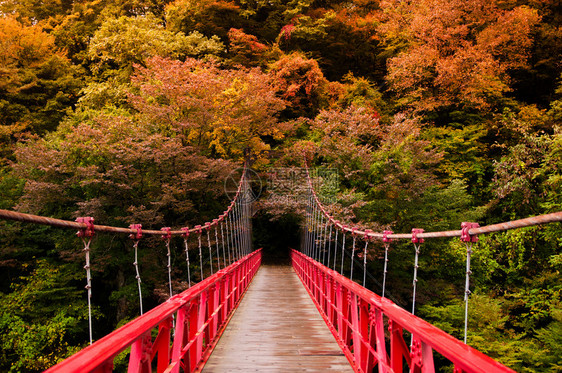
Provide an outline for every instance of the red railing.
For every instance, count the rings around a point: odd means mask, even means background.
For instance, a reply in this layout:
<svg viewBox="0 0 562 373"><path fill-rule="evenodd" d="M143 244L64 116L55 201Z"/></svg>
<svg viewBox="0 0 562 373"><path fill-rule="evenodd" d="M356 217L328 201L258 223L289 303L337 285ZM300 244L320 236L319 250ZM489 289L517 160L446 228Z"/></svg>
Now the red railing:
<svg viewBox="0 0 562 373"><path fill-rule="evenodd" d="M47 373L94 372L112 372L113 362L116 356L130 346L128 373L151 372L154 358L157 372L180 372L180 366L185 373L199 370L206 361L241 298L258 269L261 262L261 249L250 254L192 287L132 321L48 370ZM152 338L153 330L158 327L157 337ZM170 338L173 329L173 342Z"/></svg>
<svg viewBox="0 0 562 373"><path fill-rule="evenodd" d="M413 315L386 298L381 297L303 254L292 249L291 255L293 266L334 336L356 372L373 372L376 367L378 372L403 372L404 362L409 366L411 372L435 372L433 351L437 352L454 364L455 372L513 372L513 371L434 326ZM412 342L409 348L404 338L404 329L412 335ZM385 320L388 325L388 342L385 336Z"/></svg>

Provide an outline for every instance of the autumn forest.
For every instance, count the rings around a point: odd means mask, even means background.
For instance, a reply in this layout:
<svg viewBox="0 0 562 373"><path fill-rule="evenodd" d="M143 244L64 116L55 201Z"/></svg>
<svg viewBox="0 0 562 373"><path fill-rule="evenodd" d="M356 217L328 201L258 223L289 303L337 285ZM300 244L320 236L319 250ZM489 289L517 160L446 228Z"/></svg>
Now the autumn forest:
<svg viewBox="0 0 562 373"><path fill-rule="evenodd" d="M430 230L459 229L463 220L491 224L562 210L562 3L558 0L269 0L1 0L0 5L0 208L69 220L90 215L100 224L118 226L140 223L147 228L190 226L215 218L230 201L224 191L224 179L244 162L246 149L250 149L253 170L264 177L273 168L303 166L303 153L308 155L312 166L337 170L338 188L322 191L334 216L362 227L408 233L414 226ZM474 249L469 344L519 372L562 371L562 228L558 223L483 236ZM83 255L75 232L0 220L0 372L40 372L88 345L88 334ZM421 250L417 314L455 337L462 338L465 250L460 240L433 240ZM95 340L138 316L136 285L131 258L131 241L125 236L97 235L92 251ZM303 205L276 203L265 190L254 208L254 245L272 253L298 244ZM140 253L146 308L166 300L165 254L158 239L147 239ZM406 309L411 305L412 244L393 243L388 292ZM369 251L369 270L374 278L381 278L381 243L376 243ZM188 287L182 270L174 272L174 291ZM180 242L173 248L181 256ZM377 283L368 284L377 293Z"/></svg>

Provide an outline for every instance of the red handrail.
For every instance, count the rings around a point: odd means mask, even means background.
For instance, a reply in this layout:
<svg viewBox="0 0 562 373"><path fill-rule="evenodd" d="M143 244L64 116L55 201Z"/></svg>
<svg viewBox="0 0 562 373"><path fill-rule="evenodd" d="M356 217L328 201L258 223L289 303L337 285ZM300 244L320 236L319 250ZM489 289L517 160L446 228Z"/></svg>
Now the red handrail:
<svg viewBox="0 0 562 373"><path fill-rule="evenodd" d="M291 255L293 266L342 349L356 372L371 372L377 367L379 372L402 372L404 360L413 372L434 372L433 349L454 364L455 372L480 372L485 373L513 371L434 326L413 315L386 298L381 297L298 251L292 250ZM412 343L409 348L405 341L403 333L404 329L412 334ZM385 339L384 321L388 320L389 345ZM386 354L388 346L391 354Z"/></svg>
<svg viewBox="0 0 562 373"><path fill-rule="evenodd" d="M180 365L184 372L190 372L201 368L241 298L258 269L261 262L261 249L255 251L229 266L151 310L46 371L50 373L91 372L111 372L113 368L113 360L122 351L131 345L128 372L150 372L153 359L157 356L157 372L180 372ZM157 338L152 339L152 330L158 326ZM172 346L170 337L175 318L175 326Z"/></svg>

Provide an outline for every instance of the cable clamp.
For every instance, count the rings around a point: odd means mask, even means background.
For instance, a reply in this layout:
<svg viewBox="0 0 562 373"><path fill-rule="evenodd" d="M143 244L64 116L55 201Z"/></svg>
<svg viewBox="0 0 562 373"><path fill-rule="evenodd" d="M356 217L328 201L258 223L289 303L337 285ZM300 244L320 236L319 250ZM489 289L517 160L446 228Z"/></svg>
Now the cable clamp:
<svg viewBox="0 0 562 373"><path fill-rule="evenodd" d="M170 240L172 236L171 233L171 228L169 227L163 227L165 228L161 228L162 233L163 231L162 238L164 240Z"/></svg>
<svg viewBox="0 0 562 373"><path fill-rule="evenodd" d="M369 229L365 229L364 234L364 240L367 241L371 239L372 237L368 235L374 232L373 231Z"/></svg>
<svg viewBox="0 0 562 373"><path fill-rule="evenodd" d="M190 233L189 227L184 227L182 228L181 229L182 233L183 231L182 235L184 238L188 238Z"/></svg>
<svg viewBox="0 0 562 373"><path fill-rule="evenodd" d="M476 235L470 235L469 232L470 229L476 228L480 227L478 223L468 222L462 222L461 225L461 241L466 242L477 242L478 240L478 236Z"/></svg>
<svg viewBox="0 0 562 373"><path fill-rule="evenodd" d="M424 231L424 229L416 228L412 228L412 242L415 244L424 242L424 239L417 236L419 234L423 233Z"/></svg>
<svg viewBox="0 0 562 373"><path fill-rule="evenodd" d="M202 233L202 227L201 225L197 225L196 224L195 229L200 236Z"/></svg>
<svg viewBox="0 0 562 373"><path fill-rule="evenodd" d="M134 240L140 240L142 237L142 224L132 224L128 227L132 230L137 231L129 235L130 238Z"/></svg>
<svg viewBox="0 0 562 373"><path fill-rule="evenodd" d="M94 236L95 232L94 227L93 221L94 223L94 218L92 217L78 217L75 222L81 223L86 225L86 228L82 228L77 232L77 236L81 238L90 237Z"/></svg>
<svg viewBox="0 0 562 373"><path fill-rule="evenodd" d="M383 242L385 243L389 243L393 240L387 236L394 233L390 230L386 230L384 231L383 232Z"/></svg>

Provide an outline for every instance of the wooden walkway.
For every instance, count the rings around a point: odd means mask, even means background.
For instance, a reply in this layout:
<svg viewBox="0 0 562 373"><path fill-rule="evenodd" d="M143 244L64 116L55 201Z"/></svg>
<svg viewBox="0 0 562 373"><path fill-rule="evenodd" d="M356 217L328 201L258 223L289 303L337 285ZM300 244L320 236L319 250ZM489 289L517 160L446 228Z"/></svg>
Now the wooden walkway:
<svg viewBox="0 0 562 373"><path fill-rule="evenodd" d="M322 372L327 371L354 372L316 308L298 277L290 266L274 266L262 265L252 282L248 290L203 370L206 373L237 372Z"/></svg>

